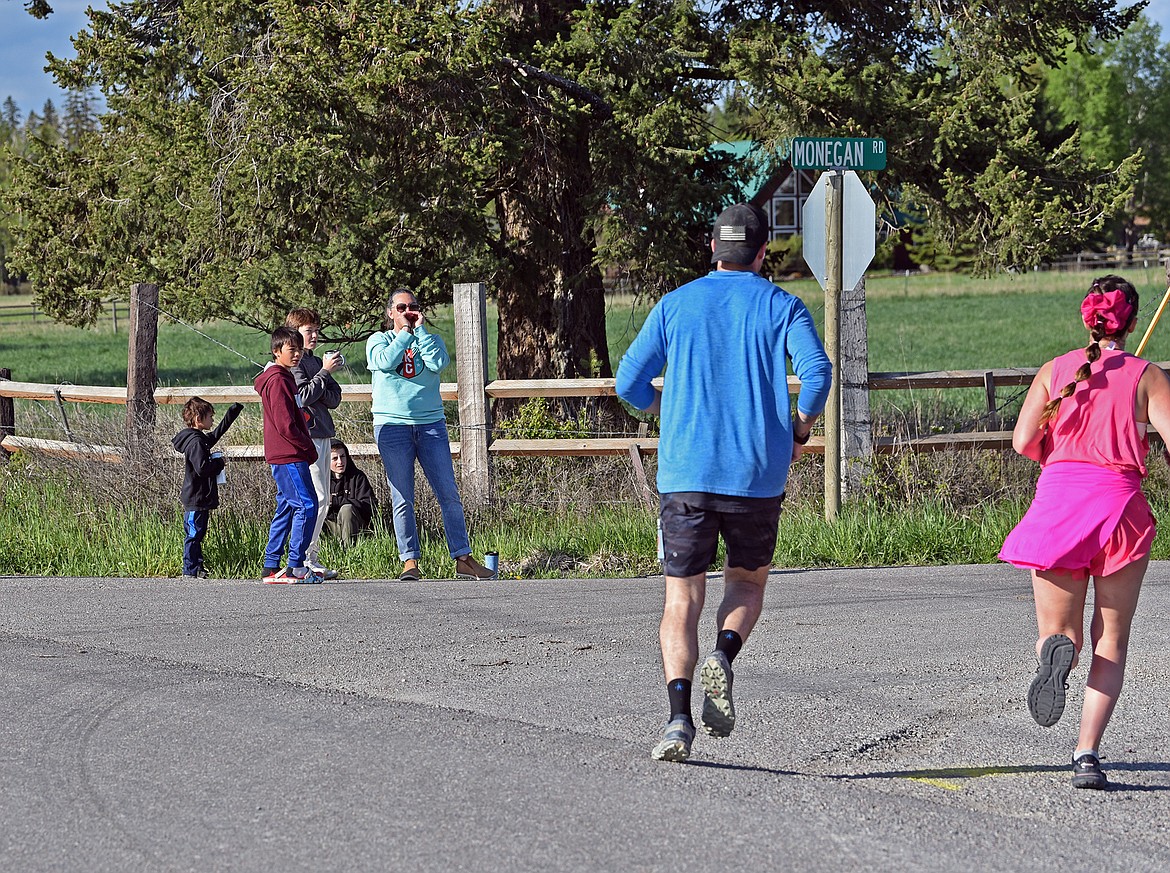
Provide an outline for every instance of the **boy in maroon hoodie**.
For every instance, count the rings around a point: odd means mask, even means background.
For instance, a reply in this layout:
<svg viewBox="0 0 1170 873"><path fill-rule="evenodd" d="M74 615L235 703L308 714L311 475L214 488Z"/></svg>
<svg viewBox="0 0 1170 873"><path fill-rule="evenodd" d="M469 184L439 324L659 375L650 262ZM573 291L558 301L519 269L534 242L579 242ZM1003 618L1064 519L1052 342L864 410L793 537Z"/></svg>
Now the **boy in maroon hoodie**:
<svg viewBox="0 0 1170 873"><path fill-rule="evenodd" d="M272 333L271 349L274 358L254 380L254 387L261 398L263 414L263 442L265 458L270 465L277 490L276 509L265 554L263 581L268 584L321 583L322 577L305 567L305 551L312 538L318 506L309 465L317 460L317 453L299 402L292 370L299 362L303 351L302 337L295 328L281 327ZM287 540L289 553L288 567L281 569L281 560Z"/></svg>

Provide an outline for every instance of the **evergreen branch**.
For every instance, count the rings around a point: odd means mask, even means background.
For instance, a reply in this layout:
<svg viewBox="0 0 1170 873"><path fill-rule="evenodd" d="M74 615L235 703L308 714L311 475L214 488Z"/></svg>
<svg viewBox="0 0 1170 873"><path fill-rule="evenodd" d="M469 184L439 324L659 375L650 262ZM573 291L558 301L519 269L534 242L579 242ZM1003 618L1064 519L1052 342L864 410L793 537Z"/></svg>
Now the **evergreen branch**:
<svg viewBox="0 0 1170 873"><path fill-rule="evenodd" d="M612 105L599 95L576 82L561 76L545 71L509 57L505 57L501 60L507 63L523 76L533 78L587 103L592 107L601 120L610 120L614 115L615 111Z"/></svg>

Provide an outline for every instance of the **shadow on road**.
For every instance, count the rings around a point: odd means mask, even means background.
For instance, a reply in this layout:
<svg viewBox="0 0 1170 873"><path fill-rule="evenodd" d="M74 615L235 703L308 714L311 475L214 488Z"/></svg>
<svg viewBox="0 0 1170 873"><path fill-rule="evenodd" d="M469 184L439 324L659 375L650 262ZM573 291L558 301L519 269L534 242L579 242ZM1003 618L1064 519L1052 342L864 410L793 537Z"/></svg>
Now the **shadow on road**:
<svg viewBox="0 0 1170 873"><path fill-rule="evenodd" d="M1039 773L1063 773L1069 770L1069 765L1037 764L1026 764L969 768L959 767L833 775L827 778L849 781L858 780L903 778L953 790L962 788L961 780L992 776ZM1106 763L1106 772L1111 778L1109 788L1114 791L1157 792L1170 791L1170 785L1132 785L1111 780L1114 775L1121 772L1170 772L1170 763L1158 762L1129 762L1113 764Z"/></svg>

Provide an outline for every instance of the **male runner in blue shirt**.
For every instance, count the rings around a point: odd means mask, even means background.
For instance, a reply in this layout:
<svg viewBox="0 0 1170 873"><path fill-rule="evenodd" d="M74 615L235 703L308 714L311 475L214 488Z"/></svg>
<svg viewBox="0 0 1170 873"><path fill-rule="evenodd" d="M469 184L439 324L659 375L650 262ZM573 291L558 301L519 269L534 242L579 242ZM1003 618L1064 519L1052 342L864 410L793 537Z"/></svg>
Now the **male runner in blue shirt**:
<svg viewBox="0 0 1170 873"><path fill-rule="evenodd" d="M799 300L760 275L769 234L767 215L754 205L736 204L717 217L711 243L714 271L667 294L653 310L618 367L616 393L635 407L661 416L657 480L664 556L665 604L659 636L671 713L662 737L651 753L656 760L687 761L695 732L690 703L692 679L698 658L698 624L705 598L707 569L714 559L720 534L725 541L727 556L716 646L699 671L705 697L700 721L707 735L726 737L735 725L731 664L760 615L789 467L798 458L827 399L833 373L808 309ZM790 408L786 364L790 360L801 385L794 419ZM661 392L650 382L667 367Z"/></svg>

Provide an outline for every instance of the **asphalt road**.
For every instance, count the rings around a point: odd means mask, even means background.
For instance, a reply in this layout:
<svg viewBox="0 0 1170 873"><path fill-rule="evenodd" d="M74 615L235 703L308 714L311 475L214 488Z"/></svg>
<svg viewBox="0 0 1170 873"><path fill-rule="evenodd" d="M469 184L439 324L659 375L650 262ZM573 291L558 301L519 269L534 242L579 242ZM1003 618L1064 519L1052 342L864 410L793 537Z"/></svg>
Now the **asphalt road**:
<svg viewBox="0 0 1170 873"><path fill-rule="evenodd" d="M254 582L0 577L0 871L265 870L542 871L1163 870L1170 866L1170 750L1164 689L1170 655L1170 563L1151 567L1136 623L1127 686L1102 750L1113 787L1109 792L1072 791L1068 783L1084 667L1075 672L1069 711L1053 729L1038 728L1025 711L1024 694L1033 666L1034 624L1026 576L1006 566L774 572L763 619L735 664L738 726L727 740L699 737L687 765L663 764L648 758L667 712L656 641L662 579L423 583L356 581L313 586L263 586ZM702 638L714 640L713 607L721 586L713 579Z"/></svg>

